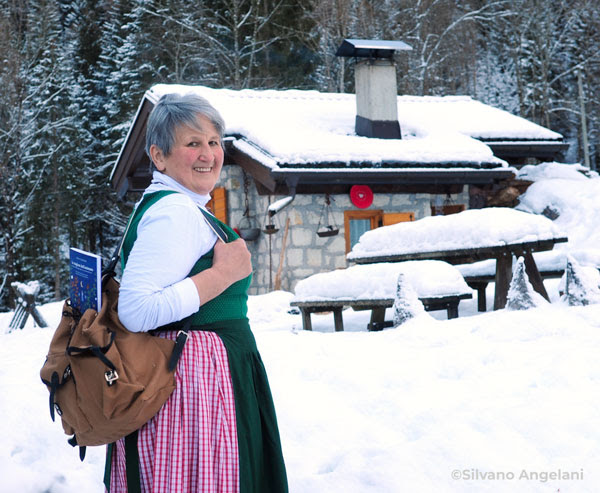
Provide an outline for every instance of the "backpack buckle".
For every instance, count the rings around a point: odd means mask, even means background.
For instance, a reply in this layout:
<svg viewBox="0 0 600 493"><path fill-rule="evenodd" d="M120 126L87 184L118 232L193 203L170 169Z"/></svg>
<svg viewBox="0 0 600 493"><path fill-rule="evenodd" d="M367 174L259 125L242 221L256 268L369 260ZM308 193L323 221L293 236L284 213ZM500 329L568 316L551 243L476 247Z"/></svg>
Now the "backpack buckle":
<svg viewBox="0 0 600 493"><path fill-rule="evenodd" d="M109 370L105 372L105 378L107 382L108 386L112 386L119 377L117 372L115 371L117 370Z"/></svg>

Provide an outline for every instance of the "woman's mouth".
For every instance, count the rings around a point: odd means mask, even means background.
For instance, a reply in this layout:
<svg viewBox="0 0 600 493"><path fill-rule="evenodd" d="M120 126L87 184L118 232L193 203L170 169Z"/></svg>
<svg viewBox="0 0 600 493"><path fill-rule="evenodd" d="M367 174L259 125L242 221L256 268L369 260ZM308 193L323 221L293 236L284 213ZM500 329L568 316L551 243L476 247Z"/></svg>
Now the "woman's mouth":
<svg viewBox="0 0 600 493"><path fill-rule="evenodd" d="M196 172L203 173L211 172L212 170L212 168L210 167L205 167L199 168L201 167L196 167L192 169Z"/></svg>

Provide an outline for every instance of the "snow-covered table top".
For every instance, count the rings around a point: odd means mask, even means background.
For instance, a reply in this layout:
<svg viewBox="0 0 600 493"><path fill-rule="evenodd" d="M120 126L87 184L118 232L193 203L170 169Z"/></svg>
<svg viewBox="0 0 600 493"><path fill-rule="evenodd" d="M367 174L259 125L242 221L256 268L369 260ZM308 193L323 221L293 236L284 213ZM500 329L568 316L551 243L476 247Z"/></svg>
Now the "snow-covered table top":
<svg viewBox="0 0 600 493"><path fill-rule="evenodd" d="M444 216L431 216L412 222L404 222L371 230L364 233L352 249L347 258L358 263L386 260L407 260L413 258L451 258L459 255L471 256L473 260L492 258L499 254L503 247L524 245L531 251L552 249L554 243L566 241L566 235L559 230L552 221L545 217L508 208L486 208L468 210L455 214Z"/></svg>
<svg viewBox="0 0 600 493"><path fill-rule="evenodd" d="M352 266L348 268L313 275L301 281L296 285L294 302L301 302L332 300L367 300L395 298L398 275L403 272L406 281L410 283L420 298L429 298L459 295L472 294L472 290L468 287L458 269L445 262L434 260L424 260L393 263L384 263Z"/></svg>

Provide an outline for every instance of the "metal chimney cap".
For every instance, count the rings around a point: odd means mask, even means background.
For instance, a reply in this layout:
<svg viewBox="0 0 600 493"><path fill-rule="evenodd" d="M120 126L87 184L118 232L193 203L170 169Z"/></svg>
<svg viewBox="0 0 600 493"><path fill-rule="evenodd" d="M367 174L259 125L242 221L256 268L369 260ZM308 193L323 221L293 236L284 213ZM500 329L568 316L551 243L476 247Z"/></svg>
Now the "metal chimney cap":
<svg viewBox="0 0 600 493"><path fill-rule="evenodd" d="M336 52L336 56L345 57L383 58L391 58L396 50L402 50L407 51L412 50L411 46L401 41L381 40L344 39L341 45Z"/></svg>

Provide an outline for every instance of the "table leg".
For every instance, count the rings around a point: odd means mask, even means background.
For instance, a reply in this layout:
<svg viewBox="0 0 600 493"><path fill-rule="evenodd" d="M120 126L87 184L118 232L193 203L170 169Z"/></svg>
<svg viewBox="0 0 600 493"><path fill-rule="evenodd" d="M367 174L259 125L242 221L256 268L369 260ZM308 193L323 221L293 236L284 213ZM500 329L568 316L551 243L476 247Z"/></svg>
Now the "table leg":
<svg viewBox="0 0 600 493"><path fill-rule="evenodd" d="M477 291L477 306L479 312L484 312L487 310L486 289L489 282L480 282L471 282L467 283L471 288Z"/></svg>
<svg viewBox="0 0 600 493"><path fill-rule="evenodd" d="M455 302L449 302L448 304L447 311L447 315L448 319L451 319L458 318L458 307L460 299Z"/></svg>
<svg viewBox="0 0 600 493"><path fill-rule="evenodd" d="M508 254L507 255L503 255L497 258L496 263L495 291L494 310L503 309L506 305L509 286L512 276L512 255Z"/></svg>
<svg viewBox="0 0 600 493"><path fill-rule="evenodd" d="M311 314L312 313L308 310L303 308L300 308L302 316L303 329L306 330L312 331Z"/></svg>
<svg viewBox="0 0 600 493"><path fill-rule="evenodd" d="M528 277L535 291L542 295L547 301L550 301L547 293L544 286L542 278L537 267L534 259L532 253L528 251L523 255L524 259L525 269Z"/></svg>
<svg viewBox="0 0 600 493"><path fill-rule="evenodd" d="M333 309L334 318L334 323L335 331L342 331L344 330L343 323L342 311L342 307L338 308Z"/></svg>
<svg viewBox="0 0 600 493"><path fill-rule="evenodd" d="M367 327L368 330L381 330L381 325L385 320L386 307L374 307L371 313L370 322ZM374 328L378 326L380 328Z"/></svg>

